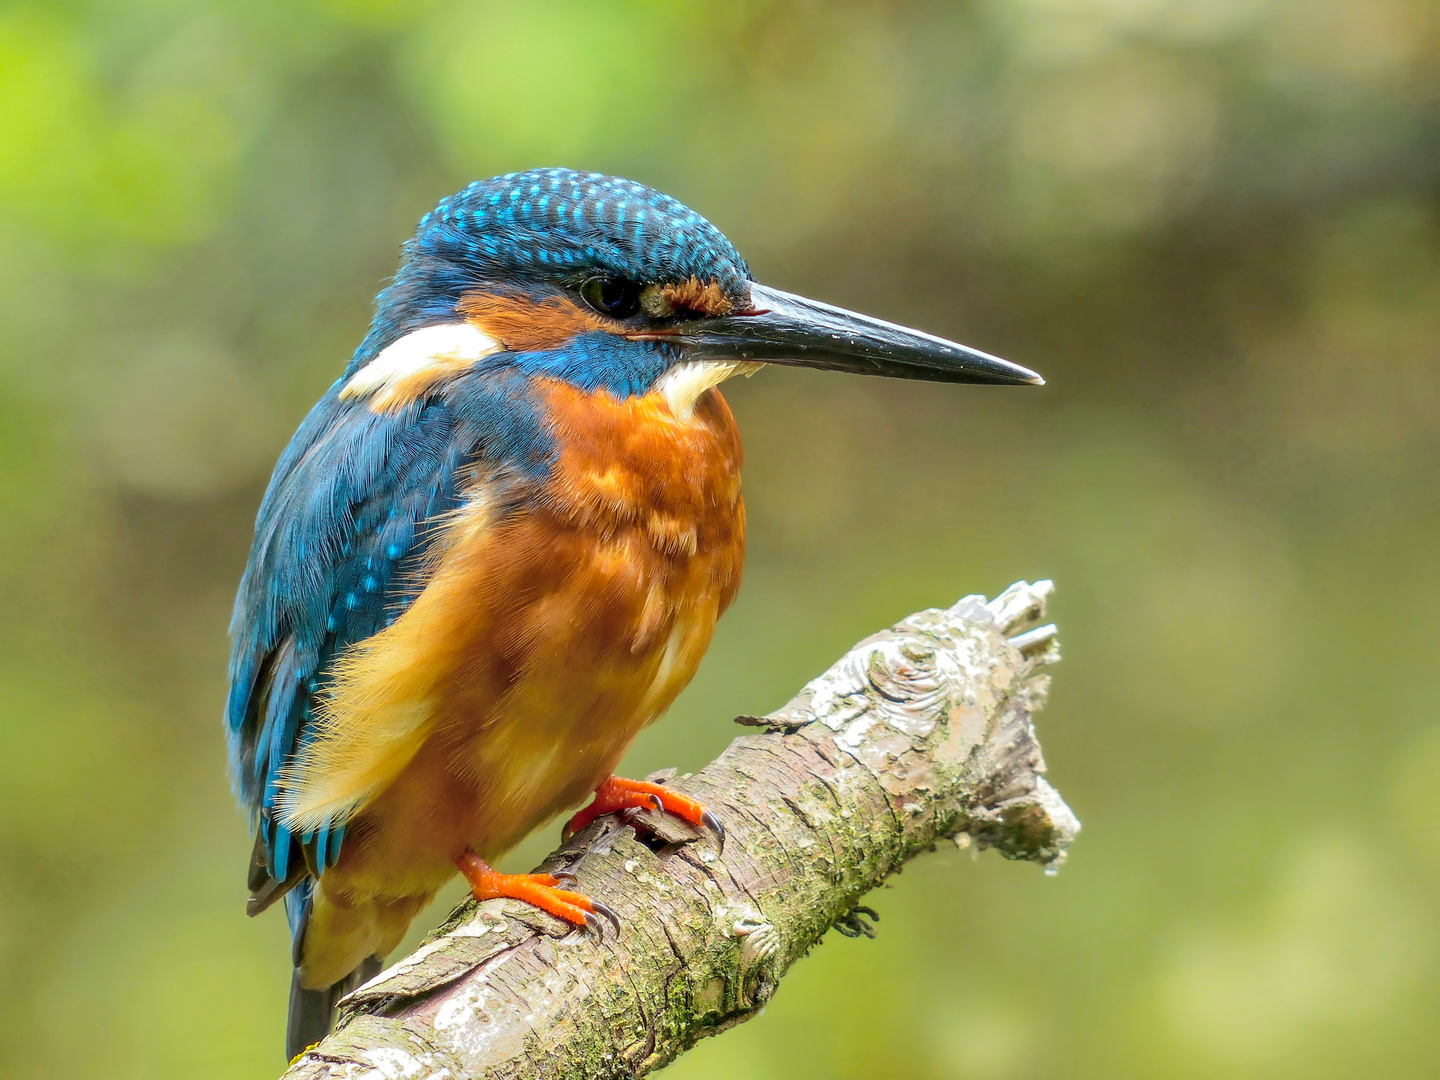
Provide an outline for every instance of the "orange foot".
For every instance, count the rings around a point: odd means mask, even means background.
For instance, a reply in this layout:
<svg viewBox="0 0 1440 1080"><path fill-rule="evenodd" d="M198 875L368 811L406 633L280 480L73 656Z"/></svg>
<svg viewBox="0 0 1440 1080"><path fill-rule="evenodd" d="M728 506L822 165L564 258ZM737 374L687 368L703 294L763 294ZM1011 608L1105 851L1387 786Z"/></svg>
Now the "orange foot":
<svg viewBox="0 0 1440 1080"><path fill-rule="evenodd" d="M456 860L456 864L471 886L472 894L477 901L500 897L520 899L584 929L593 929L599 934L602 930L597 915L610 921L618 934L620 927L619 918L611 908L580 893L557 888L562 881L575 881L573 874L503 874L496 871L470 850Z"/></svg>
<svg viewBox="0 0 1440 1080"><path fill-rule="evenodd" d="M562 831L562 842L566 842L598 817L619 811L646 808L672 813L695 825L712 830L716 836L719 847L723 851L725 832L718 818L701 803L670 788L655 783L627 779L611 775L597 788L593 802L575 814Z"/></svg>

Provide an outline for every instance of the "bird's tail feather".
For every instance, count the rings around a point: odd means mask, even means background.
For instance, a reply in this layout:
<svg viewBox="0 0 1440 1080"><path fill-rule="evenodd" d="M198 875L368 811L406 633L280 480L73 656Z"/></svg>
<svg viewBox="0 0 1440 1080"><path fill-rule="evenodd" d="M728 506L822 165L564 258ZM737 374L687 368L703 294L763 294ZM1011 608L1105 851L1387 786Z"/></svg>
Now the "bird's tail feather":
<svg viewBox="0 0 1440 1080"><path fill-rule="evenodd" d="M337 1002L347 994L367 982L380 972L382 965L379 957L369 956L343 980L329 987L318 989L306 989L300 985L298 968L293 976L289 1004L286 1043L287 1060L292 1060L310 1047L319 1042L329 1033Z"/></svg>
<svg viewBox="0 0 1440 1080"><path fill-rule="evenodd" d="M346 995L378 974L382 968L381 958L373 955L366 958L344 978L328 987L308 989L301 986L299 969L302 960L301 951L314 903L314 880L307 877L284 896L285 904L292 934L292 960L295 966L292 982L287 1021L286 1046L287 1060L292 1060L329 1034L337 1002Z"/></svg>

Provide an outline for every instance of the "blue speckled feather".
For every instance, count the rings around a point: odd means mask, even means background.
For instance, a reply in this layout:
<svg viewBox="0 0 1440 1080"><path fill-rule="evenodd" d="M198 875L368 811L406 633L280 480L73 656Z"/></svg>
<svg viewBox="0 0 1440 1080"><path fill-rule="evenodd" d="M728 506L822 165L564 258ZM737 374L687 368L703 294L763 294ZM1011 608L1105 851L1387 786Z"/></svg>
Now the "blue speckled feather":
<svg viewBox="0 0 1440 1080"><path fill-rule="evenodd" d="M284 881L304 845L316 869L334 864L344 838L338 825L296 839L274 816L281 771L313 732L317 695L323 693L330 664L346 647L379 631L404 612L422 585L417 572L438 517L458 505L470 465L478 461L523 477L540 478L550 462L549 439L519 371L492 369L456 379L435 396L391 414L375 414L362 402L340 400L338 383L312 411L281 458L262 503L250 560L238 594L231 629L233 642L227 724L232 776L241 802L255 814L273 879Z"/></svg>

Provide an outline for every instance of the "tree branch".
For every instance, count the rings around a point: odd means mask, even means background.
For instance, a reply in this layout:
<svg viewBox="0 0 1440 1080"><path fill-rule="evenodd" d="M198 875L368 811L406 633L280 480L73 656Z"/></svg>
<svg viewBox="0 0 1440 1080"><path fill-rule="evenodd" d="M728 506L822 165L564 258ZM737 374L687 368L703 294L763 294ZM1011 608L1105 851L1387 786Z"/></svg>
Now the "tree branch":
<svg viewBox="0 0 1440 1080"><path fill-rule="evenodd" d="M659 838L645 843L615 817L601 819L544 861L544 870L568 869L579 875L577 888L615 908L624 928L599 942L526 905L506 900L463 904L424 945L347 998L338 1031L296 1061L286 1080L424 1078L447 1079L638 1076L669 1062L700 1039L751 1018L773 994L782 975L833 926L852 934L869 930L857 902L909 859L946 839L992 847L1009 857L1058 866L1080 824L1048 782L1031 720L1049 689L1044 668L1060 659L1053 625L1035 629L1052 585L1016 583L993 601L968 596L950 609L921 612L857 645L785 706L767 717L738 719L761 730L739 737L702 772L675 782L716 811L728 831L722 855L712 837L645 811Z"/></svg>

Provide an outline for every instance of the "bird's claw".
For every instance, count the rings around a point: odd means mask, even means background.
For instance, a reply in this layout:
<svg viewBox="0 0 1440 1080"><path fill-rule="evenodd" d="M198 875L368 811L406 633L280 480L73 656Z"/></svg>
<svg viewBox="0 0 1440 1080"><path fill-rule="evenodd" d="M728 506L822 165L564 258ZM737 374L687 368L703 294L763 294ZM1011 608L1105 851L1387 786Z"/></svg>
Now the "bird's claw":
<svg viewBox="0 0 1440 1080"><path fill-rule="evenodd" d="M696 800L680 792L657 783L632 780L611 776L597 788L593 802L575 814L562 831L562 840L567 841L599 817L608 814L618 814L621 820L638 830L644 827L638 816L644 810L672 814L694 825L711 831L715 835L720 851L724 849L725 831L716 815Z"/></svg>
<svg viewBox="0 0 1440 1080"><path fill-rule="evenodd" d="M587 934L593 930L600 941L604 940L603 924L597 916L607 920L613 927L617 936L621 930L621 920L617 913L607 905L584 895L584 900L590 910L584 911L584 925L574 924L576 930ZM548 873L556 886L564 886L572 891L579 891L572 888L578 885L578 876L570 870L555 870Z"/></svg>
<svg viewBox="0 0 1440 1080"><path fill-rule="evenodd" d="M592 899L591 904L594 912L608 920L613 925L617 938L621 930L621 920L617 913L607 905Z"/></svg>
<svg viewBox="0 0 1440 1080"><path fill-rule="evenodd" d="M498 873L471 850L456 859L456 864L470 883L473 897L478 901L496 898L508 898L522 901L568 922L582 931L594 928L603 941L602 924L596 916L612 922L618 935L620 928L619 918L612 909L576 890L560 887L575 884L578 880L573 872L564 870L554 873L524 874L513 875Z"/></svg>
<svg viewBox="0 0 1440 1080"><path fill-rule="evenodd" d="M587 936L593 931L598 943L603 943L605 939L604 927L605 923L600 920L605 919L613 926L617 939L620 933L621 923L618 914L607 905L590 899L591 910L584 913L585 926L576 926L575 930Z"/></svg>
<svg viewBox="0 0 1440 1080"><path fill-rule="evenodd" d="M716 837L718 854L723 854L726 835L725 830L719 819L712 811L707 808L702 812L701 821L703 826L712 830Z"/></svg>

